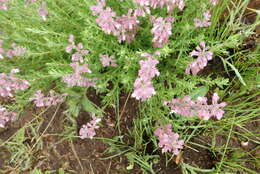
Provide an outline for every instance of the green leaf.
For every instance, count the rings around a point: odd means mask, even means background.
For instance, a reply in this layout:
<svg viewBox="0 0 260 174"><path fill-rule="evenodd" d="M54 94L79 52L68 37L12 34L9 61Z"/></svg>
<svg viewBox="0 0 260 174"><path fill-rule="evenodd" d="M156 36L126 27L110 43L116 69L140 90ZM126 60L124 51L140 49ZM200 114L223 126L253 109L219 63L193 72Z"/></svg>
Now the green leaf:
<svg viewBox="0 0 260 174"><path fill-rule="evenodd" d="M203 86L201 87L200 87L193 91L189 96L194 100L195 100L199 97L204 97L208 92L209 88L207 86Z"/></svg>
<svg viewBox="0 0 260 174"><path fill-rule="evenodd" d="M227 65L231 67L231 68L235 73L241 83L245 86L247 86L245 82L239 72L237 68L233 65L227 61L225 59L221 58L225 66L227 63Z"/></svg>
<svg viewBox="0 0 260 174"><path fill-rule="evenodd" d="M15 141L18 142L23 142L25 139L25 129L24 128L20 128L16 134L16 136L14 138Z"/></svg>
<svg viewBox="0 0 260 174"><path fill-rule="evenodd" d="M94 105L87 97L83 97L81 103L83 109L87 112L93 113L97 114L101 112L94 106Z"/></svg>

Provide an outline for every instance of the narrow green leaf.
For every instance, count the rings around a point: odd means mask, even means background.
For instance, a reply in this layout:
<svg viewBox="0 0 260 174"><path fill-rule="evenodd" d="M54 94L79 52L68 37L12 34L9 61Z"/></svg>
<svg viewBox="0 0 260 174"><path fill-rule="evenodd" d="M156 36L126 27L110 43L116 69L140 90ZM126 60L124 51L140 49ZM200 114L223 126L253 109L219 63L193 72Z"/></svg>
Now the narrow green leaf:
<svg viewBox="0 0 260 174"><path fill-rule="evenodd" d="M247 86L241 75L236 67L227 61L222 58L221 58L224 63L225 64L226 64L231 67L231 68L235 73L241 83L245 86Z"/></svg>

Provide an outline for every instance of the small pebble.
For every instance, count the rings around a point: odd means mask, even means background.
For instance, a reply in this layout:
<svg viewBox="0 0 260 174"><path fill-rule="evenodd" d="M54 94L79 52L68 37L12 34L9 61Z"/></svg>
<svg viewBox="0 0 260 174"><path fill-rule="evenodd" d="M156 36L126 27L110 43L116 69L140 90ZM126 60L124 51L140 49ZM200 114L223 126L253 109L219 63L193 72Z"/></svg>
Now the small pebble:
<svg viewBox="0 0 260 174"><path fill-rule="evenodd" d="M246 142L242 141L241 144L242 147L247 147L249 143L248 141Z"/></svg>

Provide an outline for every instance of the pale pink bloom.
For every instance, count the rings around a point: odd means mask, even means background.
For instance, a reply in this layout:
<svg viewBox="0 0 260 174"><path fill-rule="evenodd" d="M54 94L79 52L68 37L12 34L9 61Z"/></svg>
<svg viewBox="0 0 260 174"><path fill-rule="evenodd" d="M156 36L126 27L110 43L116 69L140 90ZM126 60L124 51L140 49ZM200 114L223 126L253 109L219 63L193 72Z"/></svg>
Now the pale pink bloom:
<svg viewBox="0 0 260 174"><path fill-rule="evenodd" d="M16 91L20 90L24 90L28 88L29 87L29 83L28 81L19 79L14 76L14 74L19 72L19 70L17 69L13 69L9 72L11 73L8 75L4 73L1 73L0 76L0 96L5 97L13 97L13 95Z"/></svg>
<svg viewBox="0 0 260 174"><path fill-rule="evenodd" d="M93 15L97 16L96 22L106 34L111 34L117 37L119 42L125 41L129 42L133 41L134 38L136 34L139 22L137 18L138 15L143 15L143 12L139 10L140 11L134 11L133 9L129 9L127 14L125 14L119 17L116 14L111 8L107 7L106 6L105 1L98 1L98 5L90 7L91 10Z"/></svg>
<svg viewBox="0 0 260 174"><path fill-rule="evenodd" d="M0 107L0 128L4 128L6 123L10 121L12 121L16 119L17 115L15 112L13 112L7 111L7 109L1 106Z"/></svg>
<svg viewBox="0 0 260 174"><path fill-rule="evenodd" d="M136 98L138 100L144 101L152 97L152 96L156 94L156 92L153 86L151 81L145 81L140 78L137 78L134 84L134 89L135 87L133 94L132 92L132 97Z"/></svg>
<svg viewBox="0 0 260 174"><path fill-rule="evenodd" d="M173 9L177 7L181 10L183 10L184 6L185 6L184 1L185 0L134 0L134 2L138 4L142 7L146 7L159 8L163 8L165 5L168 11L172 11Z"/></svg>
<svg viewBox="0 0 260 174"><path fill-rule="evenodd" d="M70 34L69 37L68 42L74 45L74 40L75 38L73 34Z"/></svg>
<svg viewBox="0 0 260 174"><path fill-rule="evenodd" d="M131 9L129 9L127 14L124 15L120 17L117 17L116 20L120 26L118 30L119 32L118 38L120 43L121 42L124 41L131 42L133 41L137 32L138 25L139 23L139 19L138 21L137 16L134 15L134 11Z"/></svg>
<svg viewBox="0 0 260 174"><path fill-rule="evenodd" d="M100 126L96 125L101 121L101 119L96 117L93 115L92 116L92 120L88 123L84 125L83 124L79 132L80 138L83 139L88 138L93 139L93 138L96 134L95 130L98 129L99 129Z"/></svg>
<svg viewBox="0 0 260 174"><path fill-rule="evenodd" d="M87 64L80 65L78 62L74 62L70 64L71 66L74 70L76 74L87 73L92 73L92 72L89 68Z"/></svg>
<svg viewBox="0 0 260 174"><path fill-rule="evenodd" d="M133 15L137 17L145 17L146 15L147 14L145 13L150 14L150 12L149 8L138 8L134 10Z"/></svg>
<svg viewBox="0 0 260 174"><path fill-rule="evenodd" d="M207 103L207 98L205 97L198 97L196 101L192 101L190 97L186 96L181 99L173 99L170 101L166 101L164 104L169 106L174 113L180 114L180 115L189 117L196 116L203 120L208 120L212 117L214 117L218 120L220 120L223 116L224 112L221 108L225 107L227 104L224 102L218 103L219 97L217 93L214 93L212 97L212 103L210 104Z"/></svg>
<svg viewBox="0 0 260 174"><path fill-rule="evenodd" d="M105 0L97 0L97 5L95 6L91 6L90 8L92 12L92 14L96 16L97 15L98 15L103 12L104 9L106 5Z"/></svg>
<svg viewBox="0 0 260 174"><path fill-rule="evenodd" d="M83 56L87 55L90 52L87 50L83 49L83 45L82 43L78 43L76 46L74 40L74 35L70 34L68 40L70 44L66 47L65 51L68 53L72 53L74 49L75 51L72 55L72 61L78 61L82 63L84 62Z"/></svg>
<svg viewBox="0 0 260 174"><path fill-rule="evenodd" d="M9 0L0 0L0 10L8 10L8 6L7 5Z"/></svg>
<svg viewBox="0 0 260 174"><path fill-rule="evenodd" d="M172 154L177 155L179 154L181 149L183 149L184 142L183 140L179 140L179 134L173 132L172 130L172 126L171 124L167 124L166 126L158 128L154 131L154 135L157 136L158 136L159 140L159 144L158 144L161 149L162 147L162 153L169 152L174 153Z"/></svg>
<svg viewBox="0 0 260 174"><path fill-rule="evenodd" d="M41 16L43 21L46 21L48 19L46 18L49 12L48 11L46 7L46 2L42 2L40 8L39 7L38 12L39 16Z"/></svg>
<svg viewBox="0 0 260 174"><path fill-rule="evenodd" d="M174 20L174 18L172 17L163 18L161 17L156 18L152 16L151 19L151 20L153 24L153 28L152 28L151 32L154 36L152 42L153 42L153 46L157 48L161 48L167 43L169 38L172 33L172 24Z"/></svg>
<svg viewBox="0 0 260 174"><path fill-rule="evenodd" d="M76 52L77 53L72 54L72 56L71 60L74 61L78 61L82 63L83 63L84 59L83 61L83 57L80 53Z"/></svg>
<svg viewBox="0 0 260 174"><path fill-rule="evenodd" d="M20 46L17 46L14 42L12 45L12 49L7 50L6 53L6 57L11 58L15 57L22 56L25 54L26 50L26 49Z"/></svg>
<svg viewBox="0 0 260 174"><path fill-rule="evenodd" d="M100 54L99 57L100 55L100 60L102 64L103 67L108 67L109 66L116 67L117 65L115 60L115 56L110 56L106 54Z"/></svg>
<svg viewBox="0 0 260 174"><path fill-rule="evenodd" d="M150 58L149 56L148 59L144 60L140 60L139 63L141 67L138 74L141 80L142 79L144 81L148 81L155 77L155 76L159 76L160 73L159 72L157 68L156 69L156 65L160 62L158 60Z"/></svg>
<svg viewBox="0 0 260 174"><path fill-rule="evenodd" d="M35 107L43 107L47 106L56 105L59 103L62 103L65 99L65 98L68 94L66 93L62 94L58 94L54 92L56 91L50 90L48 95L46 96L45 97L41 90L37 90L33 97L28 100L33 101L35 102L33 103L37 106Z"/></svg>
<svg viewBox="0 0 260 174"><path fill-rule="evenodd" d="M156 92L153 86L151 81L152 79L160 74L156 66L159 62L158 60L154 59L154 55L158 55L160 54L159 50L152 55L148 53L142 53L141 56L146 57L148 58L145 60L141 60L139 61L140 67L140 69L138 73L138 77L135 82L134 85L134 91L132 95L132 97L136 98L138 100L144 101L148 99L152 96L156 94Z"/></svg>
<svg viewBox="0 0 260 174"><path fill-rule="evenodd" d="M194 21L194 23L195 27L199 28L200 27L207 27L211 25L211 14L209 10L203 13L204 18L202 19L195 18Z"/></svg>
<svg viewBox="0 0 260 174"><path fill-rule="evenodd" d="M193 62L189 64L185 71L188 74L190 74L190 72L194 75L195 75L201 70L205 67L206 67L209 60L212 60L213 56L213 53L211 51L207 51L211 48L207 46L206 46L205 42L200 42L200 46L197 46L195 50L193 50L190 54L190 56L197 56L197 59L193 61Z"/></svg>
<svg viewBox="0 0 260 174"><path fill-rule="evenodd" d="M75 86L79 86L83 87L88 86L95 86L95 81L98 79L94 78L91 79L84 76L84 73L91 73L91 70L89 69L87 64L79 65L79 63L78 62L74 62L70 64L73 69L74 69L74 73L63 76L62 81L67 84L67 86L71 87Z"/></svg>
<svg viewBox="0 0 260 174"><path fill-rule="evenodd" d="M112 34L116 36L120 35L119 34L118 29L120 26L120 24L115 20L116 18L116 13L110 8L108 6L107 8L104 0L99 0L97 5L95 6L91 6L90 9L92 10L92 14L96 16L98 16L96 20L97 23L106 34Z"/></svg>

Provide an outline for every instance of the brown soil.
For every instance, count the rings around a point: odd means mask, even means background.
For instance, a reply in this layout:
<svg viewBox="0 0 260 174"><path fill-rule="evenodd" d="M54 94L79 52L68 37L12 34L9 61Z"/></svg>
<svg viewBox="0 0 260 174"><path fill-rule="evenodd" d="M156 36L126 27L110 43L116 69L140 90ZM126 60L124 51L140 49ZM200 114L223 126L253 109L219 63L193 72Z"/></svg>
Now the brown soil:
<svg viewBox="0 0 260 174"><path fill-rule="evenodd" d="M66 120L66 115L62 113L66 108L63 106L59 107L61 108L53 107L47 110L42 116L43 121L39 129L39 134L43 134L42 138L43 148L36 151L34 151L34 156L40 157L33 160L33 168L38 168L43 170L41 171L57 171L61 168L70 173L83 174L103 174L107 173L110 174L137 173L141 170L136 167L130 171L125 170L128 164L126 156L122 155L118 157L107 160L103 160L101 159L114 154L103 153L107 150L108 146L104 144L102 140L73 138L73 140L65 140L60 136L54 136L49 134L62 134L64 130L64 125L69 125L74 126ZM137 117L138 106L138 102L125 94L121 94L119 101L119 109L121 134L126 134L131 127L133 118ZM110 138L120 135L116 128L116 113L114 108L107 108L101 124L101 128L97 130L97 137ZM33 119L33 113L39 113L40 111L35 110L33 111L27 111L18 121L8 124L5 129L2 129L0 133L0 139L4 141L8 140L11 136L15 134L17 130ZM87 112L82 111L76 119L77 125L77 132L79 131L80 127L90 121L91 117ZM0 147L0 169L4 167L4 162L10 160L10 152L3 147ZM90 100L98 106L101 106L101 100L100 96L96 95L94 91L90 91L87 96ZM27 139L25 143L32 147L36 141L31 141L32 135L28 129L26 132ZM126 139L123 140L130 145L130 140ZM5 173L10 173L7 169ZM24 171L24 173L29 173L29 171Z"/></svg>

